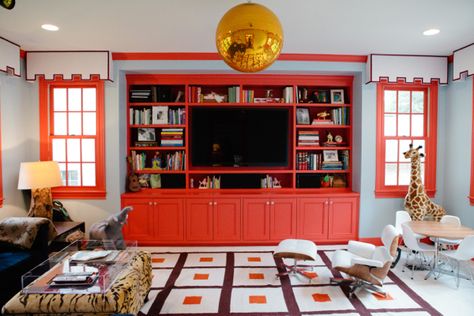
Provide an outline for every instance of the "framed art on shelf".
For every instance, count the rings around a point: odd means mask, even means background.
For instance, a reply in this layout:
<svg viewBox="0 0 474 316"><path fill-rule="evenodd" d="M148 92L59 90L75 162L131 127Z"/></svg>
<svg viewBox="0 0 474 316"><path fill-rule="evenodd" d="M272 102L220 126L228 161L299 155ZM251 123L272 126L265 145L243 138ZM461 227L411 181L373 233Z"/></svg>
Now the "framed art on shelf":
<svg viewBox="0 0 474 316"><path fill-rule="evenodd" d="M297 108L296 111L296 116L297 124L301 125L310 124L309 108Z"/></svg>
<svg viewBox="0 0 474 316"><path fill-rule="evenodd" d="M336 104L344 104L344 90L342 89L331 89L330 91L331 99L331 103Z"/></svg>
<svg viewBox="0 0 474 316"><path fill-rule="evenodd" d="M336 150L324 150L323 153L323 161L328 162L334 162L339 161L338 158L338 151Z"/></svg>
<svg viewBox="0 0 474 316"><path fill-rule="evenodd" d="M155 129L153 128L139 128L138 131L138 141L148 141L146 142L156 141Z"/></svg>
<svg viewBox="0 0 474 316"><path fill-rule="evenodd" d="M168 107L166 106L153 106L152 111L152 124L168 124Z"/></svg>

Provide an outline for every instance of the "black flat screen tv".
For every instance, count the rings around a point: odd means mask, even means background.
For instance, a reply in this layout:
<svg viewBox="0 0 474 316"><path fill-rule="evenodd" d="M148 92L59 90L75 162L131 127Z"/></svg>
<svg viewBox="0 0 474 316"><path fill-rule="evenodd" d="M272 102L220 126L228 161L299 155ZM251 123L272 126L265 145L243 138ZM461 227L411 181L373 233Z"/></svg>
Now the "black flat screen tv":
<svg viewBox="0 0 474 316"><path fill-rule="evenodd" d="M189 125L191 130L190 153L190 158L192 167L207 167L211 166L236 167L289 167L289 109L281 108L252 108L246 107L228 108L195 107L191 109Z"/></svg>

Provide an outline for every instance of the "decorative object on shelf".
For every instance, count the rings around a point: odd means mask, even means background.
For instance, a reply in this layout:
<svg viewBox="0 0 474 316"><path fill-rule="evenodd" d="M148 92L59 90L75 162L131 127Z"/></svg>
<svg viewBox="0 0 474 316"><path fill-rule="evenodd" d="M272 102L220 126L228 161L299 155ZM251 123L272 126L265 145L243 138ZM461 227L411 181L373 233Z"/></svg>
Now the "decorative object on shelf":
<svg viewBox="0 0 474 316"><path fill-rule="evenodd" d="M140 185L141 188L149 188L150 186L149 182L150 178L150 175L148 174L140 174L138 177L138 181Z"/></svg>
<svg viewBox="0 0 474 316"><path fill-rule="evenodd" d="M280 181L275 177L274 179L273 177L273 185L272 183L273 188L282 188Z"/></svg>
<svg viewBox="0 0 474 316"><path fill-rule="evenodd" d="M216 44L218 52L226 63L232 68L238 71L245 72L258 72L268 67L276 60L280 53L283 43L283 32L282 27L278 19L272 11L262 5L248 2L238 5L230 9L222 18L217 26L216 35Z"/></svg>
<svg viewBox="0 0 474 316"><path fill-rule="evenodd" d="M315 103L329 103L329 91L327 90L317 90L313 92L313 94L312 101Z"/></svg>
<svg viewBox="0 0 474 316"><path fill-rule="evenodd" d="M336 143L341 144L343 141L343 137L340 135L336 135L334 139Z"/></svg>
<svg viewBox="0 0 474 316"><path fill-rule="evenodd" d="M53 202L50 188L53 187L62 186L61 174L58 163L54 161L38 161L36 162L23 162L20 166L18 185L19 190L31 189L31 202L28 216L35 217L44 217L51 220L53 216Z"/></svg>
<svg viewBox="0 0 474 316"><path fill-rule="evenodd" d="M214 142L212 145L212 149L211 156L212 166L219 166L222 164L224 156L222 150L221 144L217 142Z"/></svg>
<svg viewBox="0 0 474 316"><path fill-rule="evenodd" d="M345 188L347 185L347 183L344 176L340 175L334 175L333 178L332 183L332 187L337 188Z"/></svg>
<svg viewBox="0 0 474 316"><path fill-rule="evenodd" d="M152 159L152 169L161 169L162 161L161 157L161 153L159 152L155 152L155 154Z"/></svg>
<svg viewBox="0 0 474 316"><path fill-rule="evenodd" d="M151 174L150 177L150 187L153 188L161 188L161 175L159 174Z"/></svg>
<svg viewBox="0 0 474 316"><path fill-rule="evenodd" d="M208 94L203 95L203 102L207 103L211 103L215 102L219 103L226 102L227 98L227 96L218 94L215 92L211 92Z"/></svg>
<svg viewBox="0 0 474 316"><path fill-rule="evenodd" d="M199 181L199 189L207 189L208 187L207 178L205 178L201 181Z"/></svg>
<svg viewBox="0 0 474 316"><path fill-rule="evenodd" d="M331 185L331 183L332 177L326 174L321 180L321 187L326 188L326 187L330 187Z"/></svg>
<svg viewBox="0 0 474 316"><path fill-rule="evenodd" d="M138 141L148 141L148 142L157 140L156 139L155 130L154 128L139 128L138 131Z"/></svg>
<svg viewBox="0 0 474 316"><path fill-rule="evenodd" d="M15 0L2 0L0 3L1 6L9 10L13 9L16 3Z"/></svg>
<svg viewBox="0 0 474 316"><path fill-rule="evenodd" d="M109 245L110 244L111 249L125 249L126 247L123 236L122 232L122 228L124 224L126 224L129 212L133 210L133 207L129 206L125 206L118 214L112 215L105 219L91 225L89 234L90 240L99 240L103 241Z"/></svg>
<svg viewBox="0 0 474 316"><path fill-rule="evenodd" d="M310 124L309 108L297 108L296 111L296 116L297 124L301 125Z"/></svg>
<svg viewBox="0 0 474 316"><path fill-rule="evenodd" d="M433 202L427 195L421 178L420 157L424 157L424 154L419 152L422 147L421 145L414 149L412 142L409 146L409 150L403 153L404 157L411 160L410 182L407 194L405 198L404 205L405 210L410 213L412 220L422 221L429 214L434 220L439 221L446 213L445 209L441 206Z"/></svg>
<svg viewBox="0 0 474 316"><path fill-rule="evenodd" d="M330 90L331 98L331 103L336 104L344 104L344 90L342 89L332 89Z"/></svg>
<svg viewBox="0 0 474 316"><path fill-rule="evenodd" d="M322 120L326 120L329 116L330 118L330 113L326 111L321 112L317 113L317 118Z"/></svg>
<svg viewBox="0 0 474 316"><path fill-rule="evenodd" d="M326 143L333 143L333 136L330 131L329 133L328 131L327 135L327 139Z"/></svg>
<svg viewBox="0 0 474 316"><path fill-rule="evenodd" d="M127 189L132 192L137 192L141 190L141 188L138 180L138 176L133 172L133 168L134 162L132 157L128 155L127 160L127 162L129 166L128 168L129 170L129 174L127 178Z"/></svg>

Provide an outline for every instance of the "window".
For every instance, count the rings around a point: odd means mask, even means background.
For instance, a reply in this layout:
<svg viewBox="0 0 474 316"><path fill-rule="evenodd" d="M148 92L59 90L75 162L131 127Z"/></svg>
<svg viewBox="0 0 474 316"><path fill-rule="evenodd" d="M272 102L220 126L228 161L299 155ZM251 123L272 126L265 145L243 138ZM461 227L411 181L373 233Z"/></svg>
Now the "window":
<svg viewBox="0 0 474 316"><path fill-rule="evenodd" d="M410 179L411 164L409 159L404 159L403 152L408 151L410 142L416 147L420 145L424 147L419 151L424 153L425 157L421 159L421 177L428 195L434 196L436 185L436 143L437 137L436 133L437 119L437 84L379 83L377 87L377 148L376 171L376 197L402 197L406 195Z"/></svg>
<svg viewBox="0 0 474 316"><path fill-rule="evenodd" d="M53 188L53 194L55 198L105 198L104 133L103 123L104 119L104 104L103 99L104 91L103 82L98 80L76 80L68 81L56 80L52 81L40 80L40 123L41 145L40 151L41 160L53 160L58 162L64 187Z"/></svg>

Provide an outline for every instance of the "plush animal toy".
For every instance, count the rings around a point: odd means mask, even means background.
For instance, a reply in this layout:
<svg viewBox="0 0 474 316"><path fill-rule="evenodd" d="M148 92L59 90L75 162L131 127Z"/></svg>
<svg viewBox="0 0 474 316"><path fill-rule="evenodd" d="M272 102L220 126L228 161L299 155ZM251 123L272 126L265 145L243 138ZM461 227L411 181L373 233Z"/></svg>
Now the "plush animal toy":
<svg viewBox="0 0 474 316"><path fill-rule="evenodd" d="M125 249L126 247L123 237L122 230L123 225L127 222L128 213L134 208L127 205L127 207L123 208L120 212L94 224L90 228L89 236L91 240L100 240L109 243L111 248L120 249Z"/></svg>
<svg viewBox="0 0 474 316"><path fill-rule="evenodd" d="M417 148L413 148L413 144L409 144L410 149L406 152L403 153L404 157L411 160L411 166L410 183L404 205L406 211L410 213L412 220L422 221L426 215L431 215L435 221L439 221L446 212L443 207L440 206L435 203L429 198L424 189L422 182L420 168L420 157L424 157L423 153L418 153L422 146L418 146Z"/></svg>

